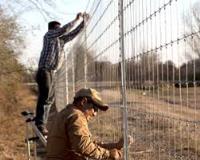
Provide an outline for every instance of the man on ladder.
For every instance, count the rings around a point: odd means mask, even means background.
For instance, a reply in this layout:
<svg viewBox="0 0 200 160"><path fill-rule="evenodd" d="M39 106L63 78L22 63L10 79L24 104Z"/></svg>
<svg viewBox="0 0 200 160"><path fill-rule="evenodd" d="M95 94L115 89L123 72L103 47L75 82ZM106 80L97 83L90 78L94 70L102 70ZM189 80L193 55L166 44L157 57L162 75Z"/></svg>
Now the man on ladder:
<svg viewBox="0 0 200 160"><path fill-rule="evenodd" d="M62 27L60 23L56 21L49 22L48 27L48 32L44 35L43 46L40 57L38 71L37 70L36 80L38 84L39 94L37 103L36 112L35 123L36 125L43 135L46 135L48 132L46 128L46 124L45 124L47 120L49 111L52 105L55 104L54 89L54 81L56 70L57 72L62 65L62 64L64 57L64 53L63 51L64 45L78 35L82 30L85 24L89 18L88 14L84 13L85 14L79 13L78 13L75 19ZM75 29L71 31L71 30L75 25L81 18L82 16L83 18L82 22L81 22Z"/></svg>

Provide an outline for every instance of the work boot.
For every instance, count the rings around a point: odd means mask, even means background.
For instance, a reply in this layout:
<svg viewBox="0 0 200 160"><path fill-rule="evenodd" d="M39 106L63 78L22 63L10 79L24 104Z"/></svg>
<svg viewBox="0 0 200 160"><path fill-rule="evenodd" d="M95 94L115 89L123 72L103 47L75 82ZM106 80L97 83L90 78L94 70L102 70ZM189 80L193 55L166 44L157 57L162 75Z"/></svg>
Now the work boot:
<svg viewBox="0 0 200 160"><path fill-rule="evenodd" d="M47 128L43 125L39 125L38 127L37 125L38 130L45 136L47 136L48 132Z"/></svg>

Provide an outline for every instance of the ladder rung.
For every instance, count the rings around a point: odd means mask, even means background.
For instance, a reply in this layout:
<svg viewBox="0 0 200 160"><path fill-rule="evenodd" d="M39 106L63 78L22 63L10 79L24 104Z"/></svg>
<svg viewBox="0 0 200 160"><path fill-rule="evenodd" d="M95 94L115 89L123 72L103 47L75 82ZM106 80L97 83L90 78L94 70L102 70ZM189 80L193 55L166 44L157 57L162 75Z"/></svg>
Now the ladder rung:
<svg viewBox="0 0 200 160"><path fill-rule="evenodd" d="M30 141L34 141L32 142L39 140L39 137L32 137L24 140L26 141L24 142L27 142L27 140Z"/></svg>

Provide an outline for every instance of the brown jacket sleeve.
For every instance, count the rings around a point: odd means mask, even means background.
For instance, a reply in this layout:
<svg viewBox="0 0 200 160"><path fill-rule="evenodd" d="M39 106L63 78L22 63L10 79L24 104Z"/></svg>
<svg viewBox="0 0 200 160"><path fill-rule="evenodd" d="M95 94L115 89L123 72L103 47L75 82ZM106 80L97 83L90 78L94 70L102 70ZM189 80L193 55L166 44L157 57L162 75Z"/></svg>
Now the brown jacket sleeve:
<svg viewBox="0 0 200 160"><path fill-rule="evenodd" d="M90 132L88 128L88 124L86 119L84 115L78 114L71 116L69 120L68 118L68 123L66 127L67 127L68 135L71 145L71 149L75 151L76 152L80 153L80 154L90 158L101 160L109 159L110 153L108 149L103 148L96 144L92 141L90 136Z"/></svg>
<svg viewBox="0 0 200 160"><path fill-rule="evenodd" d="M120 150L124 147L122 146L121 146L117 143L106 143L98 142L97 144L102 147L109 150L114 149L116 149Z"/></svg>

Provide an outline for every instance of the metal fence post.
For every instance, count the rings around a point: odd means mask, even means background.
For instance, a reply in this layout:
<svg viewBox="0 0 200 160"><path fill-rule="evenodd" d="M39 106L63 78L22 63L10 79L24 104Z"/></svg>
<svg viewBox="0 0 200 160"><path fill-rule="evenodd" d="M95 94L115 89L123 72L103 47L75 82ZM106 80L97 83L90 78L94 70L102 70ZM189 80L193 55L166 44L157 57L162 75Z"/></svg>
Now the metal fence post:
<svg viewBox="0 0 200 160"><path fill-rule="evenodd" d="M86 28L85 26L84 32L85 46L84 60L84 88L88 87L87 86L87 37Z"/></svg>
<svg viewBox="0 0 200 160"><path fill-rule="evenodd" d="M74 54L72 51L71 55L72 61L72 92L74 96L75 94L75 66L74 61L75 57L74 59Z"/></svg>
<svg viewBox="0 0 200 160"><path fill-rule="evenodd" d="M122 126L123 130L124 144L124 160L128 160L128 147L127 140L128 128L127 111L126 91L126 79L125 64L124 41L124 21L123 0L119 0L119 33L120 48L121 62L121 87L122 93L121 91L122 96L122 100L123 114L123 121Z"/></svg>
<svg viewBox="0 0 200 160"><path fill-rule="evenodd" d="M66 84L65 89L65 95L66 93L65 100L65 105L69 103L69 96L68 98L69 94L68 92L69 92L68 76L68 69L67 60L66 51L65 53L65 59L64 64L65 62L64 66L65 64L65 78L66 76L65 82L65 86Z"/></svg>

